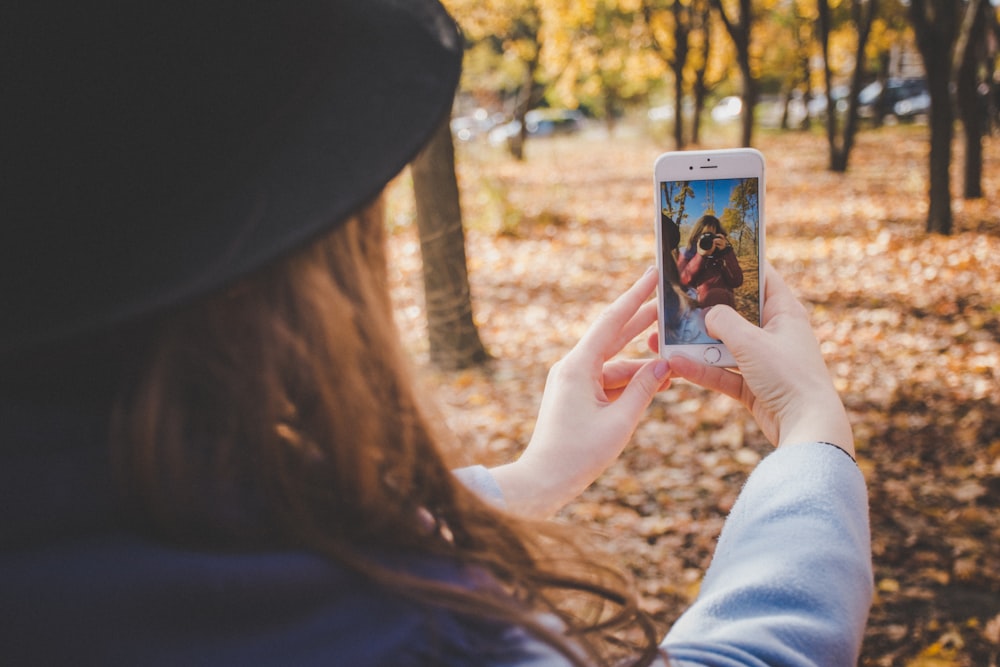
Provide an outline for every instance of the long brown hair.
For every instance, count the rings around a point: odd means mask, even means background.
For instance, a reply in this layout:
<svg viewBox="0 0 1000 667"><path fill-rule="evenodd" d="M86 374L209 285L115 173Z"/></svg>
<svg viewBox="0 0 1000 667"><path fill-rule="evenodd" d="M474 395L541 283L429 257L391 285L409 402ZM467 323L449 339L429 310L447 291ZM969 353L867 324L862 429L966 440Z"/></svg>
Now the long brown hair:
<svg viewBox="0 0 1000 667"><path fill-rule="evenodd" d="M319 242L214 296L163 318L151 329L145 357L120 395L114 417L114 454L123 491L142 522L163 538L224 548L302 548L312 550L360 573L394 593L478 619L520 627L556 648L575 664L617 664L623 654L632 655L632 664L648 664L658 655L654 624L642 613L624 576L592 558L554 522L525 522L494 507L455 481L442 451L448 436L433 425L440 422L422 401L395 327L389 296L381 203L374 203ZM487 576L489 584L480 586L431 579L377 562L370 554L408 553L438 558ZM565 626L560 631L538 614L555 614Z"/></svg>
<svg viewBox="0 0 1000 667"><path fill-rule="evenodd" d="M713 227L721 234L726 235L726 231L718 218L710 214L705 214L699 218L691 232L687 244L687 248L693 251L701 236L709 226Z"/></svg>

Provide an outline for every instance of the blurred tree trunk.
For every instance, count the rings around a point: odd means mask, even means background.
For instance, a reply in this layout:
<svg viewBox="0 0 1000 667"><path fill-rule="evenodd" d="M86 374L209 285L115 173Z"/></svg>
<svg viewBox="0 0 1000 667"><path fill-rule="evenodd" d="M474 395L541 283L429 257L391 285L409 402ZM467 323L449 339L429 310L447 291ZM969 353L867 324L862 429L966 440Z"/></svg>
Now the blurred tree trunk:
<svg viewBox="0 0 1000 667"><path fill-rule="evenodd" d="M656 49L673 74L674 92L673 106L674 110L673 135L676 150L682 150L685 145L684 116L683 112L685 92L684 72L687 66L690 49L690 36L692 28L692 7L677 0L672 1L669 8L672 17L673 29L673 44L668 46L659 38L653 26L654 21L653 12L661 13L665 11L664 6L655 7L648 1L643 3L643 15Z"/></svg>
<svg viewBox="0 0 1000 667"><path fill-rule="evenodd" d="M1000 54L1000 17L997 12L987 11L987 48L984 78L987 83L986 98L985 102L987 115L985 133L992 136L1000 127L1000 80L1000 69L997 61Z"/></svg>
<svg viewBox="0 0 1000 667"><path fill-rule="evenodd" d="M674 86L675 94L674 105L675 109L674 120L674 137L676 150L684 149L685 141L683 103L685 94L684 87L684 72L688 62L689 47L691 27L691 8L676 0L673 4L675 46L674 57L671 62L674 75Z"/></svg>
<svg viewBox="0 0 1000 667"><path fill-rule="evenodd" d="M829 61L829 38L833 28L830 8L828 0L818 0L818 17L819 33L823 62L827 102L826 131L830 154L830 170L839 173L846 172L857 129L858 115L858 97L863 79L866 46L878 7L878 0L852 0L851 13L856 29L857 38L855 52L855 65L852 74L848 96L848 105L842 133L838 132L838 120L836 104L832 97L832 73Z"/></svg>
<svg viewBox="0 0 1000 667"><path fill-rule="evenodd" d="M512 119L520 123L518 132L508 138L507 143L511 155L518 160L524 160L524 146L528 136L527 124L525 119L528 112L540 102L543 90L535 80L540 60L541 45L538 38L541 22L537 6L532 2L526 11L518 18L513 28L512 39L522 40L533 45L530 56L524 61L524 78L516 96Z"/></svg>
<svg viewBox="0 0 1000 667"><path fill-rule="evenodd" d="M982 0L972 0L967 7L956 43L953 67L957 104L963 127L965 140L963 197L968 200L983 197L982 180L983 156L982 139L987 130L989 82L981 75L988 70L987 43L988 4Z"/></svg>
<svg viewBox="0 0 1000 667"><path fill-rule="evenodd" d="M773 19L791 35L794 47L792 63L782 81L782 113L779 126L783 130L795 129L807 130L811 127L812 121L809 105L812 98L811 73L812 69L811 62L815 38L811 30L811 22L802 14L800 4L792 3L787 10L772 13ZM797 93L801 93L802 117L798 119L792 118L792 109Z"/></svg>
<svg viewBox="0 0 1000 667"><path fill-rule="evenodd" d="M697 146L700 142L701 118L704 111L707 97L712 87L707 80L708 63L712 45L711 38L711 5L707 0L695 1L696 10L693 15L702 38L697 52L699 61L695 68L695 76L692 88L694 105L691 132L691 142Z"/></svg>
<svg viewBox="0 0 1000 667"><path fill-rule="evenodd" d="M654 44L663 61L672 72L674 84L673 106L674 112L673 136L676 150L682 150L687 143L699 144L701 116L710 87L706 82L711 38L710 20L712 8L709 0L673 0L669 2L645 0L642 5L644 17ZM685 131L686 115L684 111L686 98L692 102L693 110L690 133ZM654 24L673 26L669 37L654 28ZM685 78L685 72L693 75L688 93ZM665 15L671 16L669 23L662 20Z"/></svg>
<svg viewBox="0 0 1000 667"><path fill-rule="evenodd" d="M538 63L537 56L525 63L526 69L525 78L517 95L513 115L513 119L519 123L519 131L508 139L508 148L512 156L520 161L524 160L524 146L528 136L526 116L533 106L537 104L540 98L539 89L535 81L535 76Z"/></svg>
<svg viewBox="0 0 1000 667"><path fill-rule="evenodd" d="M728 15L721 0L712 0L712 4L723 23L734 44L743 87L741 96L742 102L742 146L751 146L755 112L759 94L759 83L753 74L750 58L750 46L753 22L752 7L752 0L739 0L739 16L734 18Z"/></svg>
<svg viewBox="0 0 1000 667"><path fill-rule="evenodd" d="M926 230L930 233L950 234L952 230L951 193L949 170L952 158L952 147L954 115L950 90L952 70L952 55L957 38L961 0L910 0L909 15L925 68L931 102L929 118L930 130L930 167L929 204Z"/></svg>
<svg viewBox="0 0 1000 667"><path fill-rule="evenodd" d="M428 144L411 164L416 206L416 216L420 239L431 362L444 369L462 369L484 362L489 358L474 322L467 270L464 236L455 167L453 142L448 118L445 118Z"/></svg>

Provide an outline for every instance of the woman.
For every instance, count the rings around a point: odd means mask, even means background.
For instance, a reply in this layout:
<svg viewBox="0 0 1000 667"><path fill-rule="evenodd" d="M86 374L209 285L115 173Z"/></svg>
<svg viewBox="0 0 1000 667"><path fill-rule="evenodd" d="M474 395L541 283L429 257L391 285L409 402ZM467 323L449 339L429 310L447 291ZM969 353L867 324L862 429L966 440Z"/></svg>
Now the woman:
<svg viewBox="0 0 1000 667"><path fill-rule="evenodd" d="M655 270L641 276L551 371L532 441L517 460L493 470L477 467L451 472L448 439L409 372L393 321L387 285L380 191L448 114L463 48L454 24L433 0L309 3L80 3L70 11L38 1L7 13L6 61L22 65L4 88L17 105L4 127L20 177L5 182L4 313L0 326L0 415L2 419L0 654L11 664L180 665L588 665L683 660L706 665L717 659L793 661L792 654L841 665L856 657L871 591L863 481L850 459L820 439L853 452L849 424L828 378L803 312L777 277L769 281L765 330L756 330L725 309L710 312L707 325L730 345L745 374L741 377L679 360L609 360L654 321ZM739 504L702 596L662 645L623 577L556 524L541 521L578 494L619 455L652 397L673 373L743 399L779 450ZM780 576L819 565L830 578Z"/></svg>
<svg viewBox="0 0 1000 667"><path fill-rule="evenodd" d="M704 308L716 305L725 305L735 307L734 289L743 284L743 274L737 257L730 244L719 220L714 216L707 214L701 217L694 226L687 245L678 258L678 268L680 272L682 285L695 290L699 306Z"/></svg>

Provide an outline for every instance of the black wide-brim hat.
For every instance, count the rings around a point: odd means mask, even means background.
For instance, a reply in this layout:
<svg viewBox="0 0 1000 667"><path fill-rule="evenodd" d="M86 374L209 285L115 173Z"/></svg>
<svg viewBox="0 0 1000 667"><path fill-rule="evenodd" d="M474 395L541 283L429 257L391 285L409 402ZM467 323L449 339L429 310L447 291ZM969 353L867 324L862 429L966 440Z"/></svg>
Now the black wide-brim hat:
<svg viewBox="0 0 1000 667"><path fill-rule="evenodd" d="M0 211L0 360L40 345L96 332L183 303L227 284L324 234L375 196L411 160L451 110L464 44L454 22L434 0L282 0L34 1L9 4L2 12L4 38L0 42L2 200Z"/></svg>

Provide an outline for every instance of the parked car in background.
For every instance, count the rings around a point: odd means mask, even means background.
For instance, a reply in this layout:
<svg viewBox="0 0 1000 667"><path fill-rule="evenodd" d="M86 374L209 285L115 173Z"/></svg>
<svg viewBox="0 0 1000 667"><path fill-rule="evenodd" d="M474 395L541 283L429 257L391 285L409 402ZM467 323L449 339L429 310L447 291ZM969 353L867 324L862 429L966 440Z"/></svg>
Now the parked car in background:
<svg viewBox="0 0 1000 667"><path fill-rule="evenodd" d="M502 115L497 113L491 114L487 109L479 108L470 114L452 118L450 126L454 137L459 141L469 141L488 134L495 125L503 119Z"/></svg>
<svg viewBox="0 0 1000 667"><path fill-rule="evenodd" d="M811 118L818 119L824 118L830 105L827 94L821 90L813 91L806 105L807 113ZM832 87L832 94L833 106L835 113L841 114L847 111L850 88L846 85L836 85Z"/></svg>
<svg viewBox="0 0 1000 667"><path fill-rule="evenodd" d="M890 79L884 83L875 81L861 90L858 97L859 107L858 114L864 118L884 118L891 115L896 115L896 105L904 100L912 99L928 94L926 81L922 78L913 78L909 79Z"/></svg>
<svg viewBox="0 0 1000 667"><path fill-rule="evenodd" d="M650 108L647 112L647 117L650 122L668 122L673 120L675 115L674 104L667 104Z"/></svg>
<svg viewBox="0 0 1000 667"><path fill-rule="evenodd" d="M787 98L781 99L775 98L771 100L770 114L766 114L760 119L765 123L769 121L776 127L783 122L789 127L801 127L807 119L819 120L825 117L829 104L827 96L823 90L817 90L809 91L808 98L802 89L796 89L791 91ZM833 92L834 108L836 113L842 113L847 109L848 86L833 86ZM764 95L760 101L763 107L767 108L768 97Z"/></svg>
<svg viewBox="0 0 1000 667"><path fill-rule="evenodd" d="M572 134L582 129L585 116L578 110L550 109L546 108L529 111L525 116L525 123L527 134L533 137L541 137L562 134ZM489 133L489 142L494 145L500 145L519 133L521 129L520 121L513 120L493 128Z"/></svg>
<svg viewBox="0 0 1000 667"><path fill-rule="evenodd" d="M732 121L740 117L742 110L742 101L740 97L736 96L728 96L721 99L711 110L711 116L714 121L721 123Z"/></svg>
<svg viewBox="0 0 1000 667"><path fill-rule="evenodd" d="M901 121L911 121L926 116L930 113L931 98L929 92L921 92L914 96L901 100L894 105L893 110L893 115Z"/></svg>
<svg viewBox="0 0 1000 667"><path fill-rule="evenodd" d="M661 123L671 123L674 121L676 112L675 103L672 101L666 104L657 105L649 108L646 115L649 122L654 124ZM685 119L690 119L693 115L695 111L695 105L693 99L685 97L682 102L682 107L681 111L682 115Z"/></svg>

